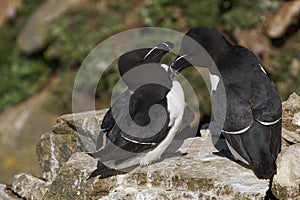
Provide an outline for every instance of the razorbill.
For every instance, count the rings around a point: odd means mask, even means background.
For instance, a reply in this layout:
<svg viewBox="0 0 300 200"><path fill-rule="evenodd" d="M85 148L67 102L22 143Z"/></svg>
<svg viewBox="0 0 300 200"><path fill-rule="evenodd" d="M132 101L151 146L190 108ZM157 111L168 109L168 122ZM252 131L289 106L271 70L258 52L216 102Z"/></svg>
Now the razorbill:
<svg viewBox="0 0 300 200"><path fill-rule="evenodd" d="M185 106L184 92L180 84L172 74L170 74L169 66L160 63L161 58L173 48L173 44L169 42L164 42L152 48L144 48L138 49L125 53L119 58L118 65L123 81L127 84L128 88L113 104L104 116L97 144L98 151L88 154L99 159L97 168L90 176L90 178L100 175L99 179L120 173L139 165L148 165L159 159L169 145L180 128L183 118Z"/></svg>
<svg viewBox="0 0 300 200"><path fill-rule="evenodd" d="M263 179L271 179L276 172L276 158L281 149L281 119L282 111L280 98L276 87L267 74L259 60L251 51L244 47L230 44L223 36L216 31L205 27L190 29L185 35L182 40L179 55L175 61L171 64L171 69L177 73L190 66L194 65L202 67L204 65L210 70L210 79L212 88L212 98L218 98L213 95L220 87L219 81L222 80L225 88L226 98L226 112L224 126L219 128L224 136L229 149L234 158L250 166L258 178ZM216 65L218 70L212 68L207 60L203 63L203 57L196 55L197 51L201 51L197 45L191 45L191 39L201 45L208 53ZM217 116L218 112L213 114Z"/></svg>

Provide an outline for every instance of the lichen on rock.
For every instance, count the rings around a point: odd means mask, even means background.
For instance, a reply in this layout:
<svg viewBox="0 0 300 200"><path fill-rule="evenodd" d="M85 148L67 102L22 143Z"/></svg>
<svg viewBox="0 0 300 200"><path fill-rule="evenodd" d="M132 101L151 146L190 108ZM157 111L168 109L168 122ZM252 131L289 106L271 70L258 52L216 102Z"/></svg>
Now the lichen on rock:
<svg viewBox="0 0 300 200"><path fill-rule="evenodd" d="M300 98L296 93L292 93L289 97L288 100L282 103L283 109L282 117L283 121L282 123L283 123L282 137L289 142L293 144L298 143L300 143L300 117L299 119L300 113Z"/></svg>
<svg viewBox="0 0 300 200"><path fill-rule="evenodd" d="M257 198L263 198L268 188L268 180L258 180L251 170L242 167L226 158L220 157L211 153L215 150L211 142L211 137L204 137L202 138L192 138L188 139L184 142L182 150L187 151L188 155L179 157L170 157L149 166L143 167L139 167L129 173L103 179L99 179L95 178L87 180L90 174L96 167L97 160L95 160L83 152L73 154L69 160L60 168L59 172L45 196L44 199L68 199L72 197L74 199L100 199L141 199L150 197L163 198L172 198L187 199L191 197L202 198L229 198L233 197L246 199Z"/></svg>
<svg viewBox="0 0 300 200"><path fill-rule="evenodd" d="M36 153L43 172L43 178L50 181L54 180L60 167L70 158L72 154L76 152L87 151L86 147L83 143L84 140L90 141L87 143L90 144L95 145L95 140L99 131L99 121L103 116L106 110L102 110L94 113L87 112L78 114L64 115L57 119L57 124L53 128L52 132L43 134L38 144L37 143ZM94 127L93 131L91 131L92 127Z"/></svg>
<svg viewBox="0 0 300 200"><path fill-rule="evenodd" d="M272 190L276 197L281 198L279 199L300 198L300 147L300 143L298 143L290 146L282 151L278 157L277 162L278 167L277 169L277 173L274 178Z"/></svg>
<svg viewBox="0 0 300 200"><path fill-rule="evenodd" d="M42 199L46 192L50 183L51 182L46 182L43 180L30 174L24 173L19 173L21 174L16 174L12 183L11 190L13 191L21 197L25 199L35 200L36 199Z"/></svg>

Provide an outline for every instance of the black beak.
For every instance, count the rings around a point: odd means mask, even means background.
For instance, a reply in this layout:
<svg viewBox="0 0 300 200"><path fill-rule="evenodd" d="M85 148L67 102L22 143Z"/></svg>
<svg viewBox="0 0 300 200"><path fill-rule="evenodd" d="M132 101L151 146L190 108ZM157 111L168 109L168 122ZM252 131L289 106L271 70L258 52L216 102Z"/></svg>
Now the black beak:
<svg viewBox="0 0 300 200"><path fill-rule="evenodd" d="M179 56L171 63L170 68L171 73L175 76L179 73L186 68L190 66L194 66L189 62L188 63L187 58L190 56L187 54L183 54L185 55Z"/></svg>
<svg viewBox="0 0 300 200"><path fill-rule="evenodd" d="M167 42L163 42L157 45L158 48L161 49L168 51L170 51L174 46L174 44L168 41Z"/></svg>
<svg viewBox="0 0 300 200"><path fill-rule="evenodd" d="M155 46L146 54L142 60L143 61L144 61L149 57L151 56L152 60L153 59L164 54L168 52L173 48L174 44L168 41L166 42L162 42Z"/></svg>
<svg viewBox="0 0 300 200"><path fill-rule="evenodd" d="M170 66L168 70L168 75L170 79L172 79L177 76L179 72L175 70Z"/></svg>

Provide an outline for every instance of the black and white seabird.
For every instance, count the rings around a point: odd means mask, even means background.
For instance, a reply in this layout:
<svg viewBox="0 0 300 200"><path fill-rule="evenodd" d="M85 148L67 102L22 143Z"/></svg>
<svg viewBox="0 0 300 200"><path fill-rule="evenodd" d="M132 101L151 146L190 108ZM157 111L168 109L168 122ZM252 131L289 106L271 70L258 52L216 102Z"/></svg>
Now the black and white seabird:
<svg viewBox="0 0 300 200"><path fill-rule="evenodd" d="M179 55L175 61L171 65L172 70L179 72L193 64L202 67L203 63L201 56L196 56L195 52L199 50L190 41L191 38L205 49L213 60L216 65L219 72L206 65L210 72L210 77L212 84L212 93L217 92L220 86L219 81L222 80L225 88L226 98L226 113L224 126L219 128L224 136L229 149L234 158L245 163L251 167L257 177L261 179L271 179L276 172L276 158L281 149L281 119L282 111L280 98L276 86L269 78L266 72L253 52L241 46L232 45L220 34L217 31L204 27L190 29L183 38ZM213 114L218 116L218 113Z"/></svg>
<svg viewBox="0 0 300 200"><path fill-rule="evenodd" d="M101 179L125 171L133 166L142 165L148 165L159 159L169 145L180 128L184 113L185 105L184 93L180 84L169 71L169 66L160 63L161 58L172 49L173 44L169 42L164 42L152 48L144 48L138 49L125 53L119 58L118 65L121 76L128 88L113 104L104 117L101 127L101 131L98 138L97 146L98 150L90 155L99 159L97 168L90 176L90 178L100 175Z"/></svg>

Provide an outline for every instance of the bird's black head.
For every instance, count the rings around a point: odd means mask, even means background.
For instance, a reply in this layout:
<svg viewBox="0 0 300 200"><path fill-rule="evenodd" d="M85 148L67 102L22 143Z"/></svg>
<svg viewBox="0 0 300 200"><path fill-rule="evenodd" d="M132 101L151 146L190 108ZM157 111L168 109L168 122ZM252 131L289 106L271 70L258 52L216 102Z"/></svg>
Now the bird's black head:
<svg viewBox="0 0 300 200"><path fill-rule="evenodd" d="M168 72L161 66L160 61L162 57L170 51L174 44L170 42L162 42L152 48L145 48L137 49L127 52L120 57L118 64L119 70L123 80L130 89L134 90L141 86L146 84L153 83L161 85L169 89L172 85L170 77Z"/></svg>
<svg viewBox="0 0 300 200"><path fill-rule="evenodd" d="M122 76L127 72L132 69L141 65L151 63L160 63L160 61L164 55L168 53L173 48L174 44L170 42L166 41L168 42L164 42L160 43L152 48L145 48L137 49L127 52L124 54L120 56L118 63L120 74Z"/></svg>
<svg viewBox="0 0 300 200"><path fill-rule="evenodd" d="M171 70L175 71L178 73L188 67L193 66L204 66L210 63L207 54L208 53L215 63L222 57L227 50L230 45L222 35L215 30L209 28L203 27L199 27L197 28L193 28L188 31L185 35L182 40L181 47L179 52L179 56L176 59L171 65Z"/></svg>

